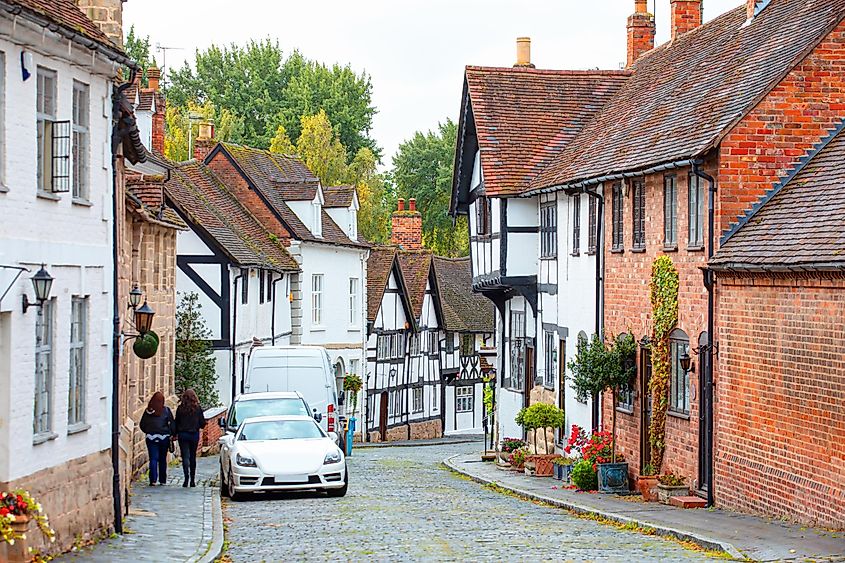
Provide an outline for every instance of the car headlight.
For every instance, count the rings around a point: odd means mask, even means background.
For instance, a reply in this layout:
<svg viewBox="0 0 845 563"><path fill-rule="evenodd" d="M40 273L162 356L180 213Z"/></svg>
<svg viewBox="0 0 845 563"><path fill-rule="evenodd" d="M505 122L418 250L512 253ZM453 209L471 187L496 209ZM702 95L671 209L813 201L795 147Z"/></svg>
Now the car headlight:
<svg viewBox="0 0 845 563"><path fill-rule="evenodd" d="M236 464L243 467L257 467L254 459L249 457L243 456L237 453L236 458Z"/></svg>
<svg viewBox="0 0 845 563"><path fill-rule="evenodd" d="M326 454L324 461L324 464L332 464L341 462L341 455L340 451L336 450Z"/></svg>

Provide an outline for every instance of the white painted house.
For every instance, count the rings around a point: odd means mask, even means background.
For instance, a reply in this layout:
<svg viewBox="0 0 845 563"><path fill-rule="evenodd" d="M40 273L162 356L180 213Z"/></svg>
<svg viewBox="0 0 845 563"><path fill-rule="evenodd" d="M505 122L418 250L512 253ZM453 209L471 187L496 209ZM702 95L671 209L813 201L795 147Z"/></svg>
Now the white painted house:
<svg viewBox="0 0 845 563"><path fill-rule="evenodd" d="M106 528L113 522L112 499L111 427L114 296L112 118L113 83L121 65L129 62L122 51L69 0L39 1L37 10L27 1L6 0L0 6L0 248L0 491L23 486L39 499L58 532L56 547L68 547L75 537ZM42 267L53 279L46 301L37 304L31 279Z"/></svg>

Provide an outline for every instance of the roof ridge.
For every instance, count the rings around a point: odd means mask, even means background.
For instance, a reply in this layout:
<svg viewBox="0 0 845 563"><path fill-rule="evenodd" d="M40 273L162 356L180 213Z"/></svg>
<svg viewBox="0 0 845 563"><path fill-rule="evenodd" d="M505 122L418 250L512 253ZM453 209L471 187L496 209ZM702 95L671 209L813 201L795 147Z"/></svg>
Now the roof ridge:
<svg viewBox="0 0 845 563"><path fill-rule="evenodd" d="M506 72L529 74L544 74L564 76L628 76L634 73L627 69L616 70L608 69L543 69L524 67L504 67L471 65L465 65L465 71Z"/></svg>

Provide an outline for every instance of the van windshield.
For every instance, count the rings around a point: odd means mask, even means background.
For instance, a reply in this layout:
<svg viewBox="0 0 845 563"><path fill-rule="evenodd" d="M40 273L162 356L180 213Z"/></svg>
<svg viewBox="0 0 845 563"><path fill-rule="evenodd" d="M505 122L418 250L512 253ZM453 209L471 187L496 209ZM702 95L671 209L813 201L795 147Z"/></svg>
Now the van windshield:
<svg viewBox="0 0 845 563"><path fill-rule="evenodd" d="M295 415L300 415L311 416L305 404L300 398L270 398L266 399L243 400L235 402L234 407L231 409L228 426L233 427L237 427L241 421L251 417L268 416Z"/></svg>
<svg viewBox="0 0 845 563"><path fill-rule="evenodd" d="M255 367L247 382L250 393L282 391L299 391L310 403L324 402L326 394L325 385L326 385L325 370L319 366L284 365L280 363L275 365L260 365Z"/></svg>

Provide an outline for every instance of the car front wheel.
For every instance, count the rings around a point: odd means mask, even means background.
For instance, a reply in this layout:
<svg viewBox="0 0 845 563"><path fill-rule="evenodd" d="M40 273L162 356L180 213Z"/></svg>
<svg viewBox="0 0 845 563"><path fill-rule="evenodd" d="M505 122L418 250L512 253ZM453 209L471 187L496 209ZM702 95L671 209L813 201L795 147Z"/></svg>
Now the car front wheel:
<svg viewBox="0 0 845 563"><path fill-rule="evenodd" d="M344 485L340 488L332 488L326 490L328 497L344 497L347 493L349 481L348 470L345 470Z"/></svg>
<svg viewBox="0 0 845 563"><path fill-rule="evenodd" d="M244 493L240 493L235 490L235 480L230 470L228 478L228 496L231 500L236 501L244 500Z"/></svg>

